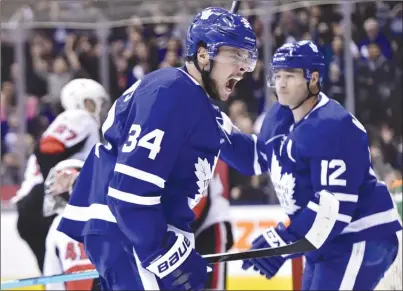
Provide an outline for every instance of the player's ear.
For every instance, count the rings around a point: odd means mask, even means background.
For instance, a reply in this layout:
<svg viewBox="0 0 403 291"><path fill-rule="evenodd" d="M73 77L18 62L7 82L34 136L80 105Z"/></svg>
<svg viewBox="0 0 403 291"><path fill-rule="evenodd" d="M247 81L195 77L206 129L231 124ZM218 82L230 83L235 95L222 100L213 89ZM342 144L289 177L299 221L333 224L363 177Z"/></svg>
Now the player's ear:
<svg viewBox="0 0 403 291"><path fill-rule="evenodd" d="M310 90L313 94L318 94L319 92L319 73L316 71L314 71L311 76L311 79L309 84Z"/></svg>
<svg viewBox="0 0 403 291"><path fill-rule="evenodd" d="M90 113L94 113L96 109L96 105L95 104L92 100L88 99L87 98L84 102L84 103L86 110L90 112Z"/></svg>
<svg viewBox="0 0 403 291"><path fill-rule="evenodd" d="M208 52L206 48L202 46L201 46L198 48L197 59L201 68L203 68L209 65L210 63Z"/></svg>

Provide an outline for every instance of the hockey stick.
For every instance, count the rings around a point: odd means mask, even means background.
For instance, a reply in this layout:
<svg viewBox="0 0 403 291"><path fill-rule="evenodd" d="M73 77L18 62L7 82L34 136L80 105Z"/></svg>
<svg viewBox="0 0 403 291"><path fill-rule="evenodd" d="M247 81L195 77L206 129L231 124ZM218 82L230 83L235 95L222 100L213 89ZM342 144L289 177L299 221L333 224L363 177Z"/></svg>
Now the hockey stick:
<svg viewBox="0 0 403 291"><path fill-rule="evenodd" d="M301 253L317 249L305 238L286 246L275 248L267 248L242 252L226 253L208 255L202 256L206 261L212 264L253 258L277 256L289 254ZM63 274L39 277L8 281L1 283L1 290L16 288L18 288L35 285L43 285L53 283L61 283L69 281L92 279L97 278L99 275L96 270L89 270L87 271L76 272L69 274Z"/></svg>
<svg viewBox="0 0 403 291"><path fill-rule="evenodd" d="M294 243L285 246L274 248L267 248L251 250L242 252L226 253L214 254L208 255L204 255L203 258L208 262L212 264L222 262L226 262L240 260L250 259L255 258L270 257L275 256L288 255L316 250L316 247L311 244L306 238L304 238Z"/></svg>
<svg viewBox="0 0 403 291"><path fill-rule="evenodd" d="M232 4L230 12L234 13L238 13L237 12L240 6L240 2L242 1L233 1Z"/></svg>

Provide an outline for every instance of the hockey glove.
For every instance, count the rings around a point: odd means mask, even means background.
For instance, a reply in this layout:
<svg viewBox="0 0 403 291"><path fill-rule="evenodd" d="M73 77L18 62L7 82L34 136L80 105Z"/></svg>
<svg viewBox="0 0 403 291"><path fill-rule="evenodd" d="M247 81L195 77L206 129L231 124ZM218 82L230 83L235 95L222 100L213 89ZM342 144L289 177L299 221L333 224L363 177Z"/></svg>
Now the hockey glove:
<svg viewBox="0 0 403 291"><path fill-rule="evenodd" d="M160 280L162 290L200 290L204 289L207 278L208 263L193 249L189 240L181 234L176 234L172 231L168 231L165 245L142 262L142 266L156 275Z"/></svg>
<svg viewBox="0 0 403 291"><path fill-rule="evenodd" d="M271 227L265 230L263 234L256 238L252 243L251 249L272 248L284 246L295 241L295 238L287 232L286 227L280 222L276 228ZM254 270L265 276L269 279L273 277L278 271L284 263L289 257L285 256L276 256L274 257L260 258L252 259L248 259L243 261L242 268L245 270L249 269L252 265Z"/></svg>

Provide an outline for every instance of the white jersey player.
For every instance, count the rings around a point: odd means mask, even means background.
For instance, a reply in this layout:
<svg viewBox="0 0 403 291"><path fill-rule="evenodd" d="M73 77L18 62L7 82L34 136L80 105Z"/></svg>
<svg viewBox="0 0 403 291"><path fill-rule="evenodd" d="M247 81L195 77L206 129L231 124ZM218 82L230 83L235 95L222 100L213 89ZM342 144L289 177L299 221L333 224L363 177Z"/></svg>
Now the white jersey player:
<svg viewBox="0 0 403 291"><path fill-rule="evenodd" d="M106 108L109 101L109 97L102 85L95 81L90 79L74 79L64 86L61 92L61 100L62 106L65 110L51 123L40 139L39 152L44 155L71 155L64 158L70 158L85 159L94 144L100 141L99 133L100 123ZM40 168L37 155L33 153L29 158L24 175L24 180L13 201L16 202L29 194L32 189L35 185L43 183L44 178L49 170L54 164L43 175L44 169Z"/></svg>
<svg viewBox="0 0 403 291"><path fill-rule="evenodd" d="M61 214L63 211L68 199L76 177L83 164L83 160L73 159L68 159L57 164L50 172L45 182L45 196L52 206L54 211L59 214L53 221L46 238L46 250L44 264L44 276L49 276L64 273L69 273L88 270L94 268L84 251L84 245L72 239L63 233L59 232L57 228L61 218ZM46 290L94 290L94 280L86 280L72 281L64 283L50 283L45 286Z"/></svg>
<svg viewBox="0 0 403 291"><path fill-rule="evenodd" d="M43 194L43 183L49 172L57 163L68 158L85 159L90 151L92 146L101 140L99 132L101 122L109 100L109 96L101 84L91 79L74 79L64 86L61 92L61 102L65 111L58 115L43 134L34 152L29 159L25 173L24 182L13 201L17 203L19 215L17 226L20 235L28 244L36 256L41 272L43 268L45 238L54 217L51 211L45 212L49 217L43 217L43 208L48 207Z"/></svg>

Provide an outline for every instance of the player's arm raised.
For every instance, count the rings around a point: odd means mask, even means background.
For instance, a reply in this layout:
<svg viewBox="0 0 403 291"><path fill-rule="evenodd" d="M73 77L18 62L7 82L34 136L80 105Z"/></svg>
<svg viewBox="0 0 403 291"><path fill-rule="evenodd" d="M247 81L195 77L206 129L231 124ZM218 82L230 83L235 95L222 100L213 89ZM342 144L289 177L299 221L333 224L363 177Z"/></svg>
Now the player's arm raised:
<svg viewBox="0 0 403 291"><path fill-rule="evenodd" d="M220 158L229 165L243 174L250 176L259 175L267 171L267 159L264 153L264 142L256 134L246 134L239 131L232 123L228 116L224 113L222 113L222 128L225 132L223 140Z"/></svg>

